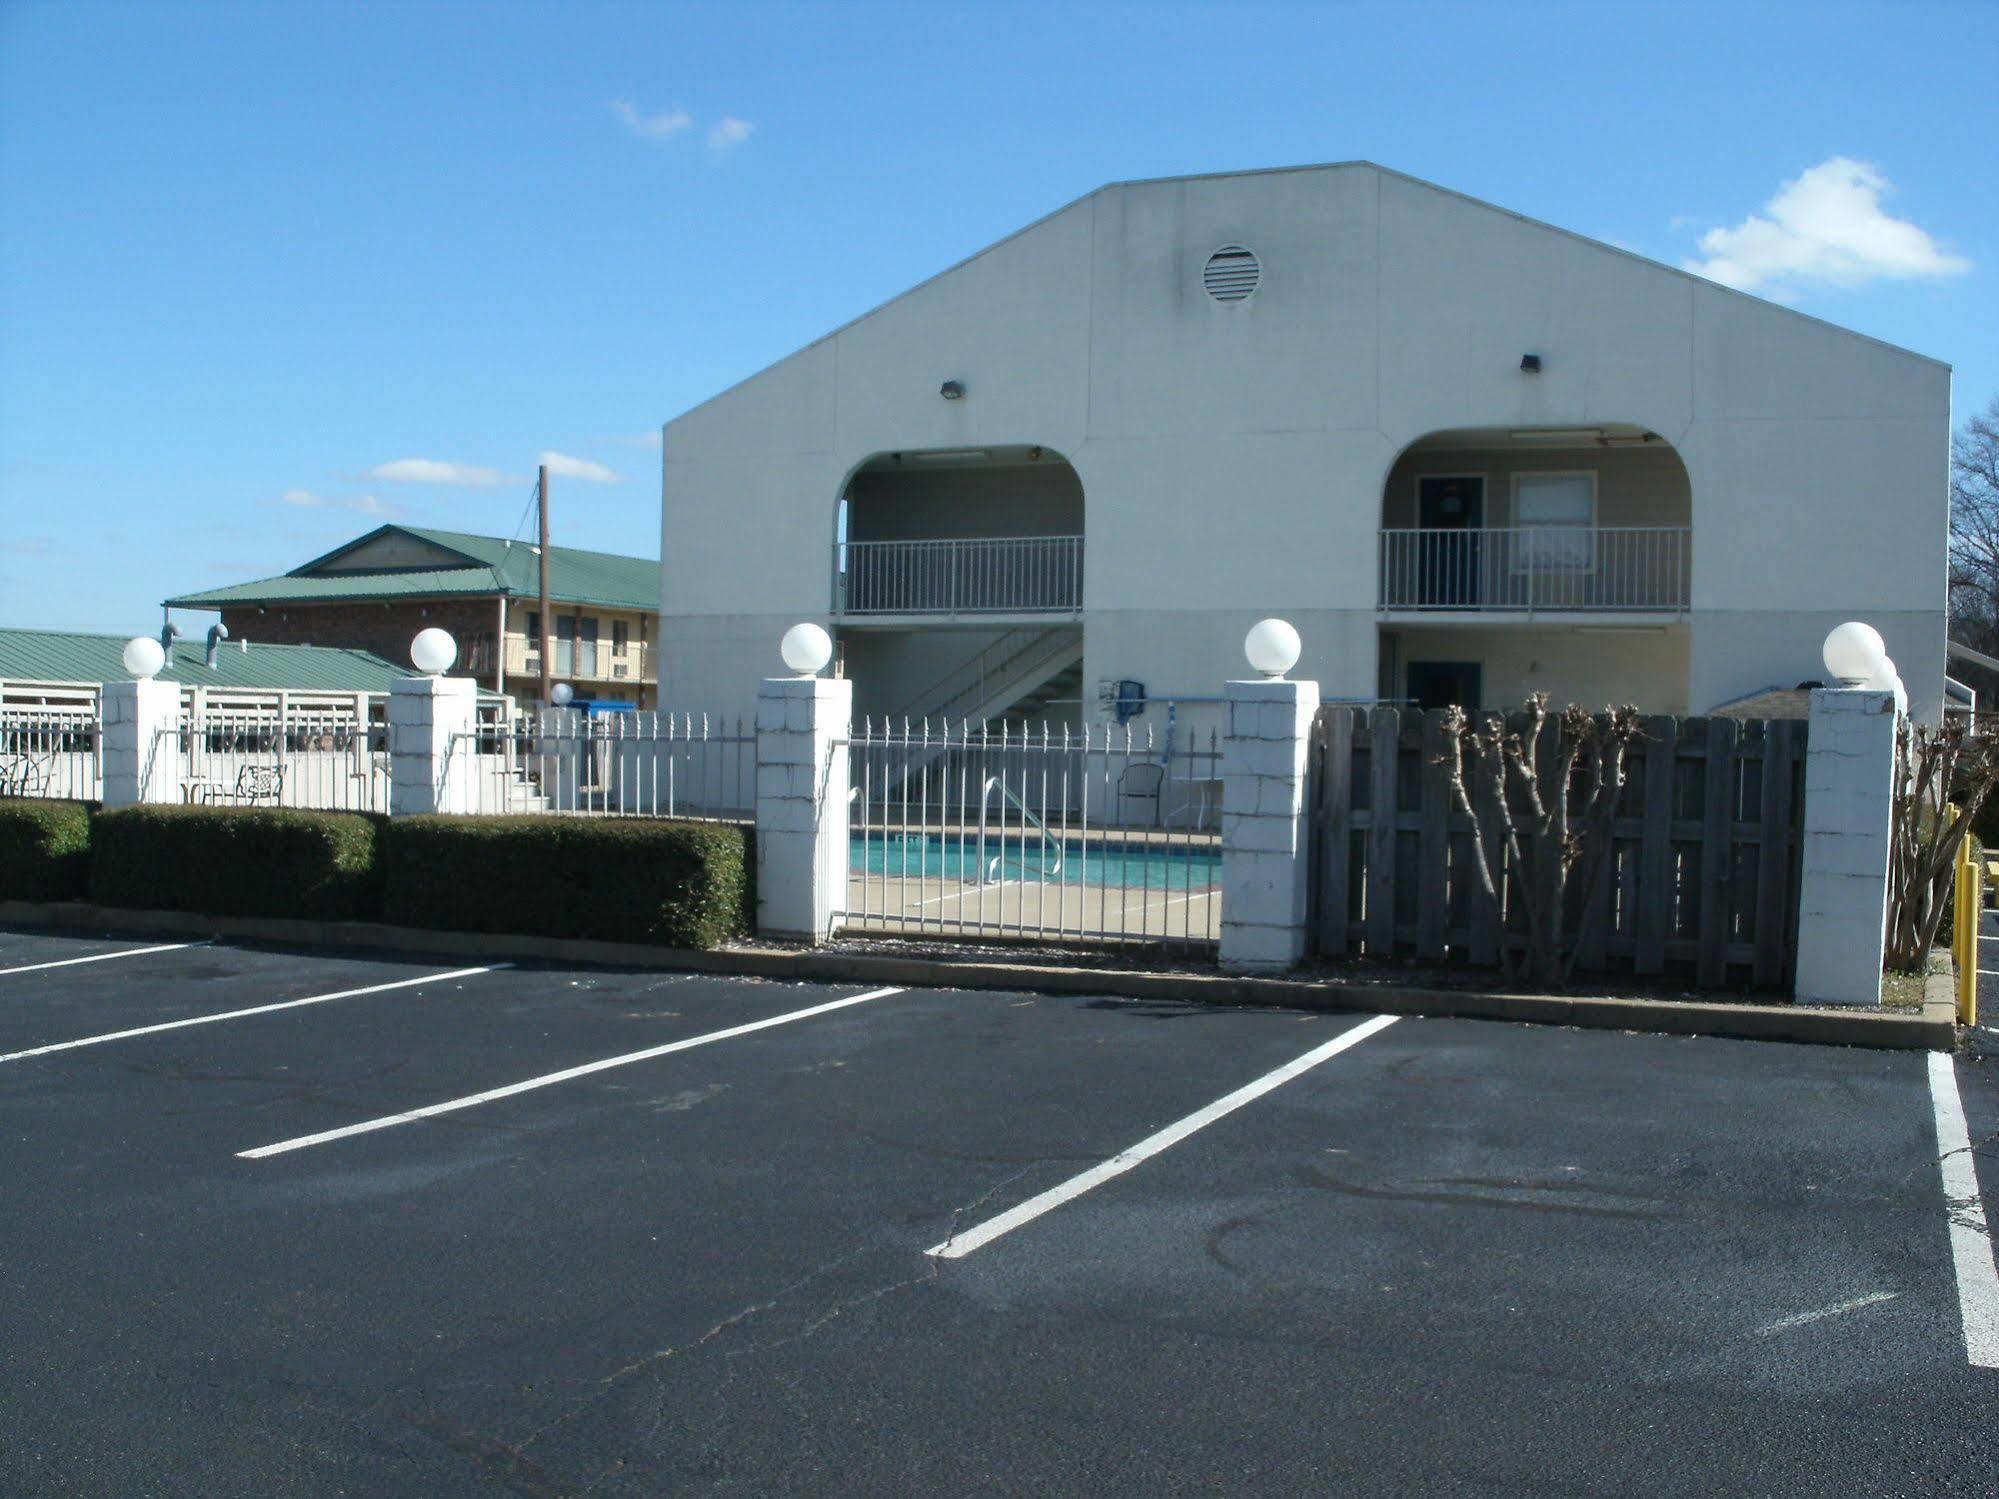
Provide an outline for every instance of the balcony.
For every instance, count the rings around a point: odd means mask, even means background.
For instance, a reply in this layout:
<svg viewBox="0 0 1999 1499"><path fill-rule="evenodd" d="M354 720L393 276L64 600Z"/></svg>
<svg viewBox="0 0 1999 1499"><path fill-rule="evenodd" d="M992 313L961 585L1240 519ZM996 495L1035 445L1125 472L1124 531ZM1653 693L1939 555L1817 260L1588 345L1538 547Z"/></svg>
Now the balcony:
<svg viewBox="0 0 1999 1499"><path fill-rule="evenodd" d="M1074 616L1082 607L1083 536L1055 536L846 542L834 548L835 588L834 615L845 618L875 616Z"/></svg>
<svg viewBox="0 0 1999 1499"><path fill-rule="evenodd" d="M640 684L653 684L656 670L650 644L631 639L622 649L607 641L577 641L558 639L553 644L553 677L564 681ZM540 666L538 644L517 635L506 638L503 662L505 674L510 678L539 676ZM483 678L493 669L491 646L484 643L469 654L466 669Z"/></svg>
<svg viewBox="0 0 1999 1499"><path fill-rule="evenodd" d="M1679 614L1689 605L1691 527L1594 527L1545 525L1508 528L1385 529L1380 536L1380 610L1383 614L1496 613L1530 616L1542 614Z"/></svg>

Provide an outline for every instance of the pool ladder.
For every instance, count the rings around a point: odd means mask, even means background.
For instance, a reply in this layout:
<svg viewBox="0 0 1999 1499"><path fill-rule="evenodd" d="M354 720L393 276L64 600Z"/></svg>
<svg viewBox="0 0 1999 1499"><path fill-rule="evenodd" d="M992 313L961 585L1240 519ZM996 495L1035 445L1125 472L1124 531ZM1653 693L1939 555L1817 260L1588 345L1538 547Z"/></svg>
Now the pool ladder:
<svg viewBox="0 0 1999 1499"><path fill-rule="evenodd" d="M1065 847L1059 840L1054 840L1042 820L1005 784L1000 776L989 776L983 783L980 809L979 840L982 849L985 845L987 826L987 812L994 790L998 789L1005 802L1011 802L1026 823L1030 823L1041 833L1045 848L1052 839L1059 850ZM1003 847L1001 851L982 867L980 883L998 883L997 876L1002 865ZM1042 870L1043 878L1060 874L1065 855L1058 854L1052 867ZM1025 862L1023 849L1023 873Z"/></svg>

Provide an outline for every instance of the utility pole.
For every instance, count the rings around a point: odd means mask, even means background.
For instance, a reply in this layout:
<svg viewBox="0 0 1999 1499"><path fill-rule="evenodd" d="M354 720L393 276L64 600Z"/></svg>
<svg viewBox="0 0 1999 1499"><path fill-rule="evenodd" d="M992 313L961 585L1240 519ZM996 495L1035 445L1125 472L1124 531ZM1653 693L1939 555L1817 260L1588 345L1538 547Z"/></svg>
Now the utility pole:
<svg viewBox="0 0 1999 1499"><path fill-rule="evenodd" d="M540 701L545 708L550 704L552 696L552 640L553 628L550 604L550 539L547 464L538 468L539 570L539 605Z"/></svg>

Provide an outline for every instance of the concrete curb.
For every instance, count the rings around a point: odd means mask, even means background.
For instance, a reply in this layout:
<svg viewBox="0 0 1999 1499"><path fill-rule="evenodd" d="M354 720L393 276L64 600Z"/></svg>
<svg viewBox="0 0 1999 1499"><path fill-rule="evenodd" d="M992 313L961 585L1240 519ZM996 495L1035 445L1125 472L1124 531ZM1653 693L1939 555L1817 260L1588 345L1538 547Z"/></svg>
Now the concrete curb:
<svg viewBox="0 0 1999 1499"><path fill-rule="evenodd" d="M1947 950L1940 950L1943 964L1939 970L1926 975L1922 1016L1925 1022L1948 1024L1955 1033L1957 1017L1957 1000L1954 958ZM1946 1046L1931 1049L1951 1049Z"/></svg>
<svg viewBox="0 0 1999 1499"><path fill-rule="evenodd" d="M771 979L1103 995L1209 1004L1491 1019L1645 1032L1773 1040L1889 1049L1952 1050L1956 1043L1954 995L1948 973L1930 976L1921 1015L1794 1006L1430 989L1222 975L1158 973L743 946L707 952L614 942L409 929L369 922L320 922L126 910L82 904L0 901L0 923L129 934L231 937L283 945L685 971Z"/></svg>

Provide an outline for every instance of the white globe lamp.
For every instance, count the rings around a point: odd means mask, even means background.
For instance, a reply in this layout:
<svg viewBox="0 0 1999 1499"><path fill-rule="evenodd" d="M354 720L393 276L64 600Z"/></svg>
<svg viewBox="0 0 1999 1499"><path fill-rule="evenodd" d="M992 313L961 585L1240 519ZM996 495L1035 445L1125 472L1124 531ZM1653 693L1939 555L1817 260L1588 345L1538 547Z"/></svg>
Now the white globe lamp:
<svg viewBox="0 0 1999 1499"><path fill-rule="evenodd" d="M553 684L550 695L552 704L559 708L567 707L572 701L574 697L574 689L568 682Z"/></svg>
<svg viewBox="0 0 1999 1499"><path fill-rule="evenodd" d="M1884 654L1864 685L1873 690L1893 692L1900 681L1898 669L1893 659Z"/></svg>
<svg viewBox="0 0 1999 1499"><path fill-rule="evenodd" d="M1266 678L1281 679L1296 663L1301 655L1302 645L1298 632L1288 621L1277 618L1266 618L1250 628L1244 642L1244 653L1250 666Z"/></svg>
<svg viewBox="0 0 1999 1499"><path fill-rule="evenodd" d="M411 663L421 672L430 676L439 676L449 669L455 661L457 653L456 643L449 633L439 627L426 627L413 638L410 650Z"/></svg>
<svg viewBox="0 0 1999 1499"><path fill-rule="evenodd" d="M163 667L165 658L164 649L158 641L150 637L141 636L130 639L123 648L122 661L125 670L136 680L152 679Z"/></svg>
<svg viewBox="0 0 1999 1499"><path fill-rule="evenodd" d="M800 677L813 677L826 666L833 654L832 641L827 631L815 623L802 622L788 629L780 641L780 654L786 666Z"/></svg>
<svg viewBox="0 0 1999 1499"><path fill-rule="evenodd" d="M1863 622L1849 621L1834 628L1825 639L1822 650L1823 661L1829 674L1844 686L1866 685L1876 674L1878 668L1887 658L1884 642L1876 630Z"/></svg>

